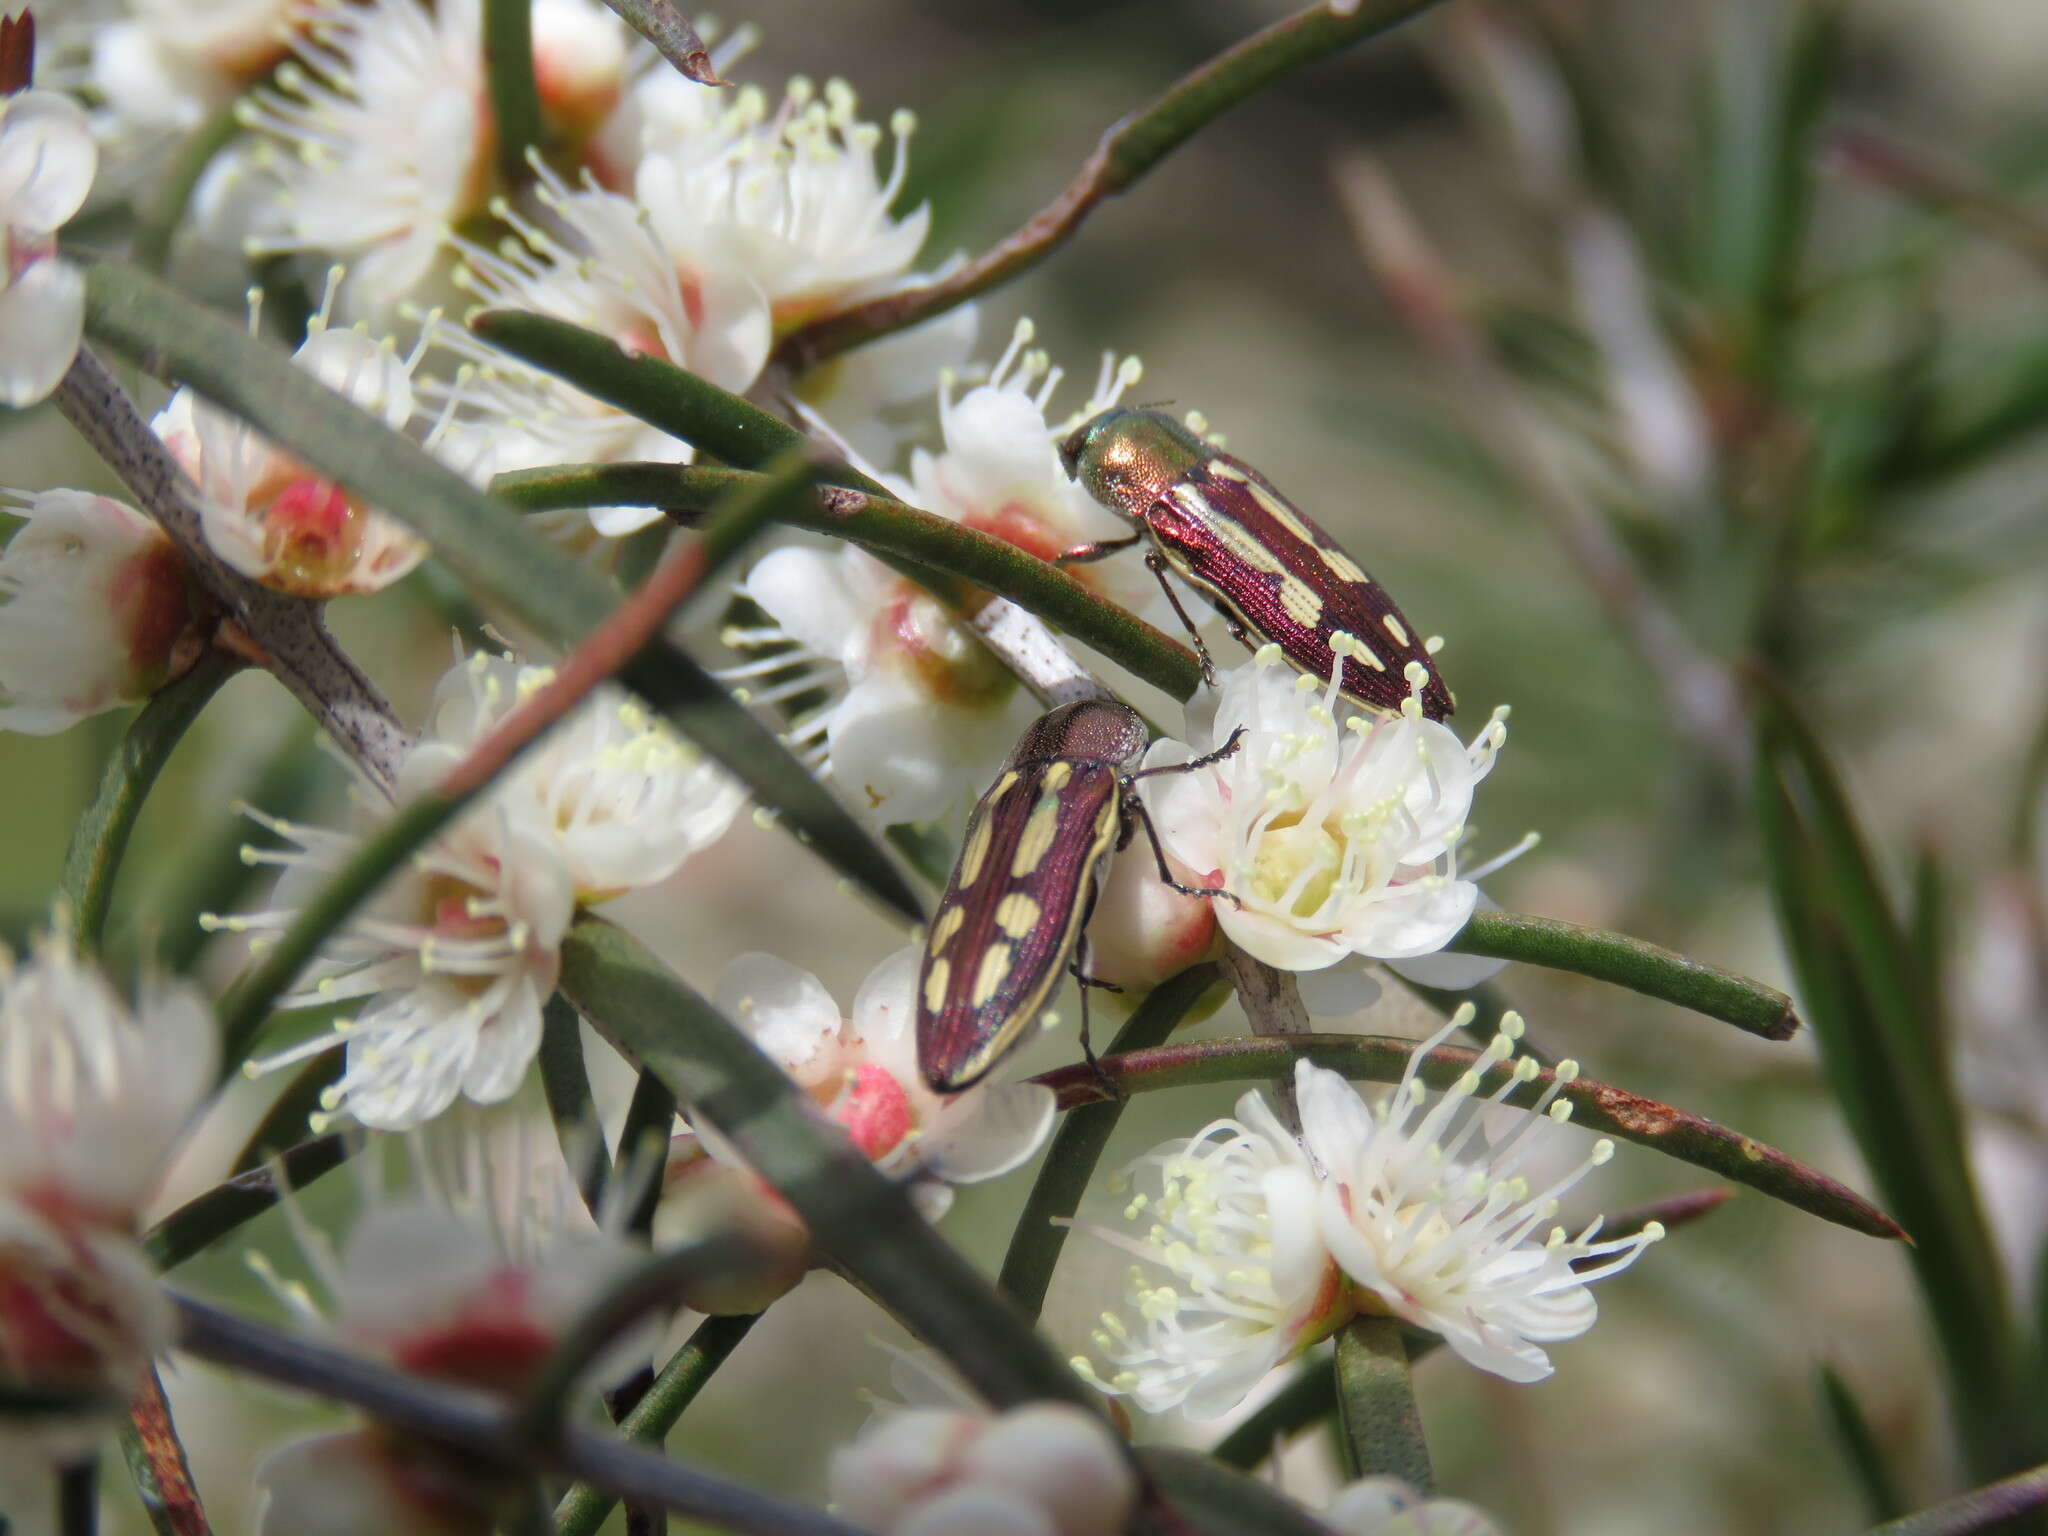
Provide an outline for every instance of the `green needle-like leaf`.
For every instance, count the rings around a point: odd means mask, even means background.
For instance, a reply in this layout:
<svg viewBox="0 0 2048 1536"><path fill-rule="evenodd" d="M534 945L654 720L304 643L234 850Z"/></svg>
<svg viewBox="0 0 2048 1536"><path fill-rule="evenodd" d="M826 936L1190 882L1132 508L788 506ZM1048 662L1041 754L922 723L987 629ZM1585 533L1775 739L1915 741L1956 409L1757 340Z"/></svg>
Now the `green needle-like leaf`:
<svg viewBox="0 0 2048 1536"><path fill-rule="evenodd" d="M1333 1359L1317 1355L1303 1362L1291 1380L1216 1444L1210 1454L1223 1464L1248 1472L1271 1458L1277 1444L1306 1428L1330 1418L1338 1412L1338 1389Z"/></svg>
<svg viewBox="0 0 2048 1536"><path fill-rule="evenodd" d="M1705 964L1643 940L1553 919L1499 911L1477 911L1448 948L1456 952L1525 962L1604 980L1734 1025L1770 1040L1788 1040L1800 1024L1792 1000L1783 992L1746 977Z"/></svg>
<svg viewBox="0 0 2048 1536"><path fill-rule="evenodd" d="M544 121L534 65L532 30L532 0L484 0L482 22L484 63L501 176L507 185L518 185L530 174L526 156L541 145Z"/></svg>
<svg viewBox="0 0 2048 1536"><path fill-rule="evenodd" d="M240 669L240 661L220 653L208 653L184 676L164 688L137 714L106 765L96 795L76 825L57 888L55 905L69 923L73 939L85 953L96 952L103 937L116 873L145 800L172 751L220 687Z"/></svg>
<svg viewBox="0 0 2048 1536"><path fill-rule="evenodd" d="M1398 1322L1389 1315L1366 1314L1353 1319L1337 1335L1335 1354L1338 1410L1350 1477L1381 1476L1398 1478L1425 1495L1434 1491L1434 1474L1410 1377L1409 1351Z"/></svg>
<svg viewBox="0 0 2048 1536"><path fill-rule="evenodd" d="M2041 1413L2025 1383L2025 1354L1968 1159L1937 1023L1938 999L1927 977L1917 973L1905 925L1890 901L1844 789L1823 749L1783 696L1764 691L1756 797L1760 832L1783 940L1794 965L1834 1094L1886 1201L1916 1238L1909 1255L1948 1369L1951 1400L1971 1467L1987 1478L2023 1465L2038 1450Z"/></svg>
<svg viewBox="0 0 2048 1536"><path fill-rule="evenodd" d="M622 931L587 916L574 925L563 946L561 984L585 1017L624 1053L660 1078L689 1113L716 1128L804 1220L821 1252L840 1271L948 1358L974 1388L998 1407L1047 1396L1094 1407L1093 1397L1015 1307L918 1215L904 1187L880 1174L839 1132L819 1119L807 1097L735 1027Z"/></svg>
<svg viewBox="0 0 2048 1536"><path fill-rule="evenodd" d="M1821 1363L1815 1376L1824 1411L1872 1518L1879 1521L1895 1519L1907 1510L1876 1435L1848 1383L1831 1364Z"/></svg>
<svg viewBox="0 0 2048 1536"><path fill-rule="evenodd" d="M1133 1531L1186 1533L1190 1527L1204 1536L1334 1536L1332 1530L1266 1482L1243 1474L1196 1452L1149 1444L1138 1451L1139 1464L1150 1474L1181 1523L1166 1518L1146 1525L1143 1512Z"/></svg>
<svg viewBox="0 0 2048 1536"><path fill-rule="evenodd" d="M760 1314L707 1318L663 1367L634 1408L619 1422L618 1431L625 1439L658 1445L759 1319ZM556 1512L556 1536L593 1536L617 1502L616 1496L580 1482L564 1497Z"/></svg>
<svg viewBox="0 0 2048 1536"><path fill-rule="evenodd" d="M906 572L939 572L973 588L1010 600L1149 683L1182 700L1191 696L1200 680L1200 664L1191 649L1101 597L1063 570L998 538L882 496L829 484L789 509L789 525L854 542ZM570 465L506 474L494 481L493 494L534 511L597 505L658 505L673 515L699 512L753 472L712 466L631 463L611 465Z"/></svg>
<svg viewBox="0 0 2048 1536"><path fill-rule="evenodd" d="M286 1191L280 1189L273 1172L281 1167L289 1190L301 1190L348 1159L351 1148L346 1138L333 1133L302 1143L281 1155L273 1166L241 1173L188 1202L161 1220L144 1238L144 1248L158 1268L167 1271L192 1258L240 1226L277 1204Z"/></svg>
<svg viewBox="0 0 2048 1536"><path fill-rule="evenodd" d="M168 379L186 383L412 527L433 544L438 558L525 623L566 648L606 621L617 602L602 580L574 557L545 543L506 507L475 489L431 456L218 315L123 264L101 261L87 268L89 333ZM914 922L922 918L918 900L889 858L774 735L733 700L690 656L666 641L649 647L620 677L747 786L838 871Z"/></svg>
<svg viewBox="0 0 2048 1536"><path fill-rule="evenodd" d="M1698 1115L1582 1077L1569 1082L1557 1096L1573 1104L1573 1125L1640 1144L1752 1188L1822 1218L1878 1238L1903 1239L1908 1233L1875 1206L1835 1180L1770 1147ZM1298 1056L1351 1078L1390 1083L1399 1081L1416 1046L1413 1040L1374 1036L1306 1034L1284 1037L1232 1037L1167 1046L1099 1060L1105 1078L1127 1093L1194 1085L1272 1079L1288 1074ZM1041 1074L1034 1080L1053 1087L1063 1107L1097 1102L1106 1091L1088 1066L1079 1064ZM1426 1085L1447 1090L1478 1062L1479 1051L1442 1045L1428 1053L1418 1075ZM1546 1068L1505 1094L1505 1104L1532 1107L1556 1074ZM1492 1094L1515 1070L1498 1062L1480 1079L1479 1094Z"/></svg>
<svg viewBox="0 0 2048 1536"><path fill-rule="evenodd" d="M2048 1509L2048 1465L2041 1465L1919 1512L1869 1529L1864 1536L1974 1536L1978 1533L2025 1529L2024 1520Z"/></svg>

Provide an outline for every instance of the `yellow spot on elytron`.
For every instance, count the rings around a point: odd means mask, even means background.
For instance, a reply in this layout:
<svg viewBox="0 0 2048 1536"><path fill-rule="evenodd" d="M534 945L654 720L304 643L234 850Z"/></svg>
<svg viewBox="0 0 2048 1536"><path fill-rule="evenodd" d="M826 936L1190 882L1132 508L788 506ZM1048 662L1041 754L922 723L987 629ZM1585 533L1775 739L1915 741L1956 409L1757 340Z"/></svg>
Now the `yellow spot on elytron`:
<svg viewBox="0 0 2048 1536"><path fill-rule="evenodd" d="M1401 621L1391 614L1382 617L1382 625L1396 644L1405 647L1411 644L1410 636Z"/></svg>
<svg viewBox="0 0 2048 1536"><path fill-rule="evenodd" d="M1040 920L1042 909L1039 903L1028 894L1012 893L1005 896L998 905L995 916L996 925L1013 938L1022 938L1032 930Z"/></svg>
<svg viewBox="0 0 2048 1536"><path fill-rule="evenodd" d="M1286 502L1255 482L1247 482L1252 496L1265 511L1285 529L1303 542L1314 545L1316 541L1312 531L1299 514Z"/></svg>
<svg viewBox="0 0 2048 1536"><path fill-rule="evenodd" d="M1323 604L1317 594L1297 577L1289 576L1281 583L1280 594L1282 605L1289 618L1303 627L1312 627L1320 620Z"/></svg>
<svg viewBox="0 0 2048 1536"><path fill-rule="evenodd" d="M1362 585L1370 585L1370 578L1364 570L1342 551L1323 547L1320 552L1327 566L1340 577L1349 582Z"/></svg>
<svg viewBox="0 0 2048 1536"><path fill-rule="evenodd" d="M1215 477L1248 484L1248 475L1232 461L1226 458L1219 457L1211 459L1206 467L1209 473Z"/></svg>
<svg viewBox="0 0 2048 1536"><path fill-rule="evenodd" d="M943 911L934 925L927 948L928 952L935 955L942 951L963 925L965 918L965 909L955 904Z"/></svg>
<svg viewBox="0 0 2048 1536"><path fill-rule="evenodd" d="M983 956L977 973L970 1001L974 1007L982 1007L994 996L1009 970L1012 947L1005 943L998 943L990 946Z"/></svg>
<svg viewBox="0 0 2048 1536"><path fill-rule="evenodd" d="M1385 672L1387 668L1385 662L1367 646L1355 645L1349 658L1361 662L1376 671Z"/></svg>
<svg viewBox="0 0 2048 1536"><path fill-rule="evenodd" d="M950 979L950 961L939 959L932 962L926 976L924 990L924 1002L927 1012L937 1013L943 1008Z"/></svg>
<svg viewBox="0 0 2048 1536"><path fill-rule="evenodd" d="M1063 761L1054 763L1046 769L1043 781L1044 790L1049 793L1056 792L1063 788L1072 775L1073 769L1072 764Z"/></svg>
<svg viewBox="0 0 2048 1536"><path fill-rule="evenodd" d="M1005 773L987 797L988 803L992 804L1002 798L1018 782L1019 774L1013 770Z"/></svg>
<svg viewBox="0 0 2048 1536"><path fill-rule="evenodd" d="M957 889L964 891L977 880L988 853L993 833L992 816L985 814L979 817L971 831L958 868Z"/></svg>
<svg viewBox="0 0 2048 1536"><path fill-rule="evenodd" d="M1195 486L1183 482L1173 487L1174 498L1189 515L1206 523L1215 519L1215 511L1203 493Z"/></svg>
<svg viewBox="0 0 2048 1536"><path fill-rule="evenodd" d="M1222 521L1215 526L1214 531L1234 557L1258 570L1274 574L1285 574L1287 568L1283 560L1242 526L1233 521Z"/></svg>
<svg viewBox="0 0 2048 1536"><path fill-rule="evenodd" d="M1057 797L1045 796L1034 807L1015 852L1010 869L1012 878L1021 878L1032 873L1052 846L1059 825L1060 805Z"/></svg>

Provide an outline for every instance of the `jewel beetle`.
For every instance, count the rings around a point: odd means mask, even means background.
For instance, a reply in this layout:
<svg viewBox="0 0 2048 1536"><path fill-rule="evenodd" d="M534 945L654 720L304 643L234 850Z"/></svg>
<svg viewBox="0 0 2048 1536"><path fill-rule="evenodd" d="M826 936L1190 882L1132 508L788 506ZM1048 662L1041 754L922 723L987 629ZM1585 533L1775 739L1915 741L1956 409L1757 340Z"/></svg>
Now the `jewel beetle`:
<svg viewBox="0 0 2048 1536"><path fill-rule="evenodd" d="M1150 841L1161 879L1191 897L1228 896L1227 892L1189 887L1173 879L1135 784L1144 777L1204 767L1236 750L1237 735L1216 751L1186 763L1139 769L1149 738L1140 716L1119 702L1089 700L1056 707L1029 726L970 816L958 859L926 937L916 996L916 1038L921 1072L935 1091L958 1092L980 1079L1025 1037L1066 970L1082 984L1082 1043L1087 1051L1087 987L1109 985L1086 976L1077 956L1106 858L1142 827Z"/></svg>
<svg viewBox="0 0 2048 1536"><path fill-rule="evenodd" d="M1066 471L1106 508L1138 526L1136 535L1072 548L1058 557L1062 564L1095 560L1150 539L1146 559L1201 654L1205 676L1214 676L1209 656L1164 572L1170 568L1209 597L1225 614L1240 642L1273 642L1296 670L1326 680L1342 658L1341 693L1372 710L1398 712L1413 693L1425 717L1442 721L1455 704L1435 665L1432 646L1418 634L1381 586L1320 528L1251 467L1208 444L1195 432L1158 410L1114 408L1085 421L1059 448Z"/></svg>

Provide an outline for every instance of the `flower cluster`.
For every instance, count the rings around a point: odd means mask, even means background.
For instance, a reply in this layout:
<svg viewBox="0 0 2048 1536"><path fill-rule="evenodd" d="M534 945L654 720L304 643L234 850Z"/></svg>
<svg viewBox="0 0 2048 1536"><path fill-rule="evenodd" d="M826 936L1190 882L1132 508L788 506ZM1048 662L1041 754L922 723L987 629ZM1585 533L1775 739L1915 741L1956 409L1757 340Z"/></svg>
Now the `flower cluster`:
<svg viewBox="0 0 2048 1536"><path fill-rule="evenodd" d="M1068 1404L1044 1404L1018 1409L995 1418L971 1412L916 1407L886 1416L833 1458L829 1481L835 1507L860 1527L891 1536L943 1536L957 1532L1031 1532L1043 1536L1108 1536L1123 1530L1137 1502L1137 1477L1105 1421Z"/></svg>
<svg viewBox="0 0 2048 1536"><path fill-rule="evenodd" d="M133 1008L58 935L41 942L26 962L0 956L0 1373L11 1385L78 1400L77 1412L20 1418L0 1438L0 1511L11 1512L30 1480L24 1464L59 1462L92 1450L105 1426L100 1411L124 1405L149 1360L171 1342L174 1318L139 1238L141 1216L187 1123L214 1085L219 1057L214 1019L195 987L148 977Z"/></svg>
<svg viewBox="0 0 2048 1536"><path fill-rule="evenodd" d="M426 846L331 945L317 973L290 1004L369 998L362 1014L260 1065L270 1069L346 1043L348 1068L328 1096L329 1107L370 1127L397 1130L419 1125L461 1098L495 1104L517 1091L539 1046L542 1008L559 974L559 944L578 908L666 879L692 854L723 834L744 799L738 784L618 689L601 688L525 755L449 830ZM550 670L482 654L457 663L436 689L427 732L401 765L396 800L432 790L492 728L551 679ZM300 902L360 846L358 836L258 818L294 846L249 854L286 869L270 910L216 921L222 927L269 936L287 928Z"/></svg>
<svg viewBox="0 0 2048 1536"><path fill-rule="evenodd" d="M1125 1172L1120 1223L1089 1230L1136 1258L1129 1277L1130 1318L1106 1312L1093 1340L1110 1369L1099 1384L1153 1412L1179 1407L1195 1418L1216 1418L1238 1404L1266 1374L1361 1312L1379 1313L1440 1337L1470 1364L1516 1382L1539 1381L1553 1369L1542 1345L1577 1337L1596 1319L1589 1283L1626 1268L1663 1230L1654 1223L1629 1236L1601 1240L1597 1218L1574 1235L1554 1222L1561 1197L1613 1154L1605 1138L1558 1173L1543 1167L1572 1108L1559 1094L1577 1075L1570 1061L1556 1067L1536 1101L1497 1139L1493 1107L1541 1074L1533 1058L1516 1055L1521 1020L1507 1014L1491 1044L1447 1089L1433 1094L1423 1079L1427 1057L1471 1017L1463 1008L1441 1033L1417 1047L1392 1090L1370 1103L1337 1074L1301 1061L1292 1080L1302 1129L1296 1137L1256 1092L1194 1138L1166 1143Z"/></svg>
<svg viewBox="0 0 2048 1536"><path fill-rule="evenodd" d="M405 1139L411 1187L401 1194L369 1182L364 1208L337 1252L287 1204L302 1234L301 1252L328 1300L324 1311L304 1286L283 1284L263 1259L251 1261L307 1330L407 1372L474 1389L513 1394L527 1387L569 1327L641 1259L636 1247L594 1222L572 1180L551 1127L539 1117L512 1109L452 1116ZM344 1536L373 1530L430 1536L486 1529L504 1494L500 1481L485 1470L383 1426L368 1425L293 1441L269 1456L258 1471L261 1533L313 1532ZM591 1373L599 1382L615 1381L647 1347L643 1329L612 1344Z"/></svg>

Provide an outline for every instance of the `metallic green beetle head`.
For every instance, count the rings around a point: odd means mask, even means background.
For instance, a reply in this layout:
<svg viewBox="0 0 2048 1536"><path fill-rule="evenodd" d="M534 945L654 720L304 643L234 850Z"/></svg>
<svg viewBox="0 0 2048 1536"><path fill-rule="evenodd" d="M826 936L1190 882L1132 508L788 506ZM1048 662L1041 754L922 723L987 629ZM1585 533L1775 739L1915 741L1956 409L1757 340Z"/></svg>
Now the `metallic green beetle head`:
<svg viewBox="0 0 2048 1536"><path fill-rule="evenodd" d="M1060 454L1067 471L1103 506L1135 521L1174 484L1211 456L1214 451L1196 434L1161 411L1115 407L1081 425L1061 443Z"/></svg>

